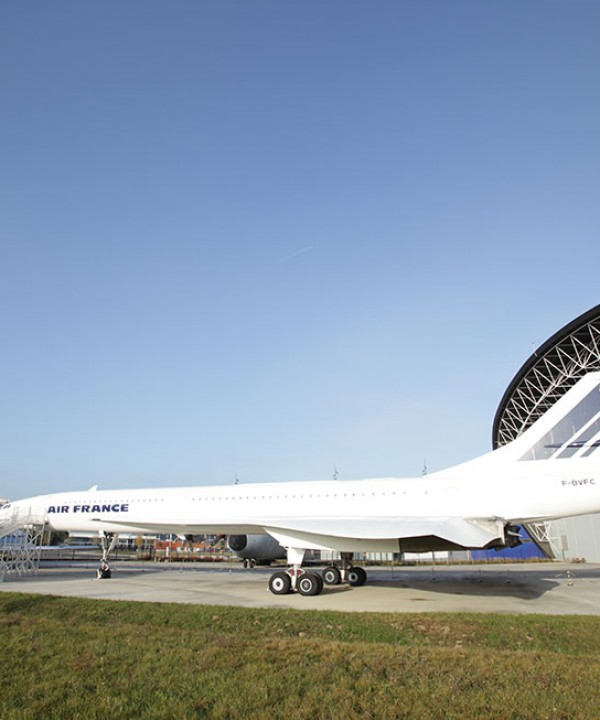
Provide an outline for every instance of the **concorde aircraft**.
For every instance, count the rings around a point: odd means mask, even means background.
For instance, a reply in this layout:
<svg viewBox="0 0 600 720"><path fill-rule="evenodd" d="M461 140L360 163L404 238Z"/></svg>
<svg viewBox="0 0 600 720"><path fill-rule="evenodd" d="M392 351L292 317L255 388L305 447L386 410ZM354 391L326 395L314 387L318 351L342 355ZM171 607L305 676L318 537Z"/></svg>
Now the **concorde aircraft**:
<svg viewBox="0 0 600 720"><path fill-rule="evenodd" d="M466 463L422 477L407 479L391 478L348 481L324 481L126 490L93 490L45 495L14 502L0 508L0 524L46 524L54 529L97 533L104 539L102 560L105 565L118 533L193 533L243 535L268 535L286 548L289 569L272 573L268 586L275 595L296 591L304 595L319 594L325 584L345 582L358 587L366 581L366 572L351 562L354 551L419 552L454 549L504 548L519 544L517 524L600 512L600 372L585 375L522 435L508 445ZM305 553L309 549L339 551L342 563L328 567L321 575L301 568Z"/></svg>

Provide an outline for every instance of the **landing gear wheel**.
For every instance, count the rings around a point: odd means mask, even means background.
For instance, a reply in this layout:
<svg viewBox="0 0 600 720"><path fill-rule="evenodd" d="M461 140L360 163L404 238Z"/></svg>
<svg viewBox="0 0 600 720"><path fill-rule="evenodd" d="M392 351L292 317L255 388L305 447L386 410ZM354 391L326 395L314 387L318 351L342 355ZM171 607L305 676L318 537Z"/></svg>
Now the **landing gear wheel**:
<svg viewBox="0 0 600 720"><path fill-rule="evenodd" d="M365 584L367 577L365 570L361 567L352 567L347 570L347 579L350 586L361 586Z"/></svg>
<svg viewBox="0 0 600 720"><path fill-rule="evenodd" d="M312 596L320 594L323 588L323 582L320 576L314 573L306 573L301 575L298 581L297 587L300 594L307 596Z"/></svg>
<svg viewBox="0 0 600 720"><path fill-rule="evenodd" d="M291 577L285 572L275 572L269 579L269 590L276 595L282 595L290 593L291 589Z"/></svg>
<svg viewBox="0 0 600 720"><path fill-rule="evenodd" d="M324 569L322 573L322 578L324 583L328 585L336 585L340 584L341 580L341 574L339 569L335 566L331 566Z"/></svg>

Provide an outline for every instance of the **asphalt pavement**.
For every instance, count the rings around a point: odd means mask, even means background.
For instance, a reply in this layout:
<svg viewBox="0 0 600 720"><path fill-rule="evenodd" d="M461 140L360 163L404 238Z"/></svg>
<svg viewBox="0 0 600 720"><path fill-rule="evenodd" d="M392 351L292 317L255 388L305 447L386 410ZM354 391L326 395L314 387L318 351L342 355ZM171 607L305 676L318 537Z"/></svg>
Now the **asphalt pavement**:
<svg viewBox="0 0 600 720"><path fill-rule="evenodd" d="M34 575L20 577L8 575L0 585L0 591L36 593L102 599L241 606L248 607L387 612L456 612L568 614L600 615L600 564L544 563L531 564L449 565L402 567L367 567L368 581L364 587L326 586L321 596L309 597L296 594L277 596L269 592L267 585L271 568L243 569L240 564L170 564L127 562L112 563L112 579L96 579L94 563L59 563L43 567Z"/></svg>

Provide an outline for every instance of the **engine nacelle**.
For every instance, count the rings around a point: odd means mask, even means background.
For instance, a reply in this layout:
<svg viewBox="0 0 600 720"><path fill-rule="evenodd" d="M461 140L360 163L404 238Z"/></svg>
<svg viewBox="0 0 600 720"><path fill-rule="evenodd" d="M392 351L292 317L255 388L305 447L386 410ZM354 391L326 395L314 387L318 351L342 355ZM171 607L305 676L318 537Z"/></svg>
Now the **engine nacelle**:
<svg viewBox="0 0 600 720"><path fill-rule="evenodd" d="M273 538L269 535L230 535L228 538L228 547L240 558L244 560L251 560L258 564L267 564L274 560L287 558L287 554L284 548Z"/></svg>

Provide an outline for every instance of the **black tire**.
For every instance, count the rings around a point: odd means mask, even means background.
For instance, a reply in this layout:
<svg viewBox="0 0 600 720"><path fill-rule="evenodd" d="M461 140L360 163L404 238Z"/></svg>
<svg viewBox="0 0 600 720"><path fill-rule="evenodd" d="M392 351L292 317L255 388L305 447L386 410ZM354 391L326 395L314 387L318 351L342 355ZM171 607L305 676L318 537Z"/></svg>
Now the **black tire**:
<svg viewBox="0 0 600 720"><path fill-rule="evenodd" d="M361 567L352 567L347 570L347 580L350 586L358 587L364 585L366 581L367 577L366 571Z"/></svg>
<svg viewBox="0 0 600 720"><path fill-rule="evenodd" d="M291 577L285 572L275 572L269 579L269 589L273 594L280 595L289 594L291 590Z"/></svg>
<svg viewBox="0 0 600 720"><path fill-rule="evenodd" d="M312 596L320 594L323 588L323 582L321 577L314 573L304 573L299 577L297 586L299 594L307 596Z"/></svg>
<svg viewBox="0 0 600 720"><path fill-rule="evenodd" d="M339 569L335 566L331 566L326 568L322 572L322 576L323 582L327 585L336 585L340 584L341 580L341 573Z"/></svg>

